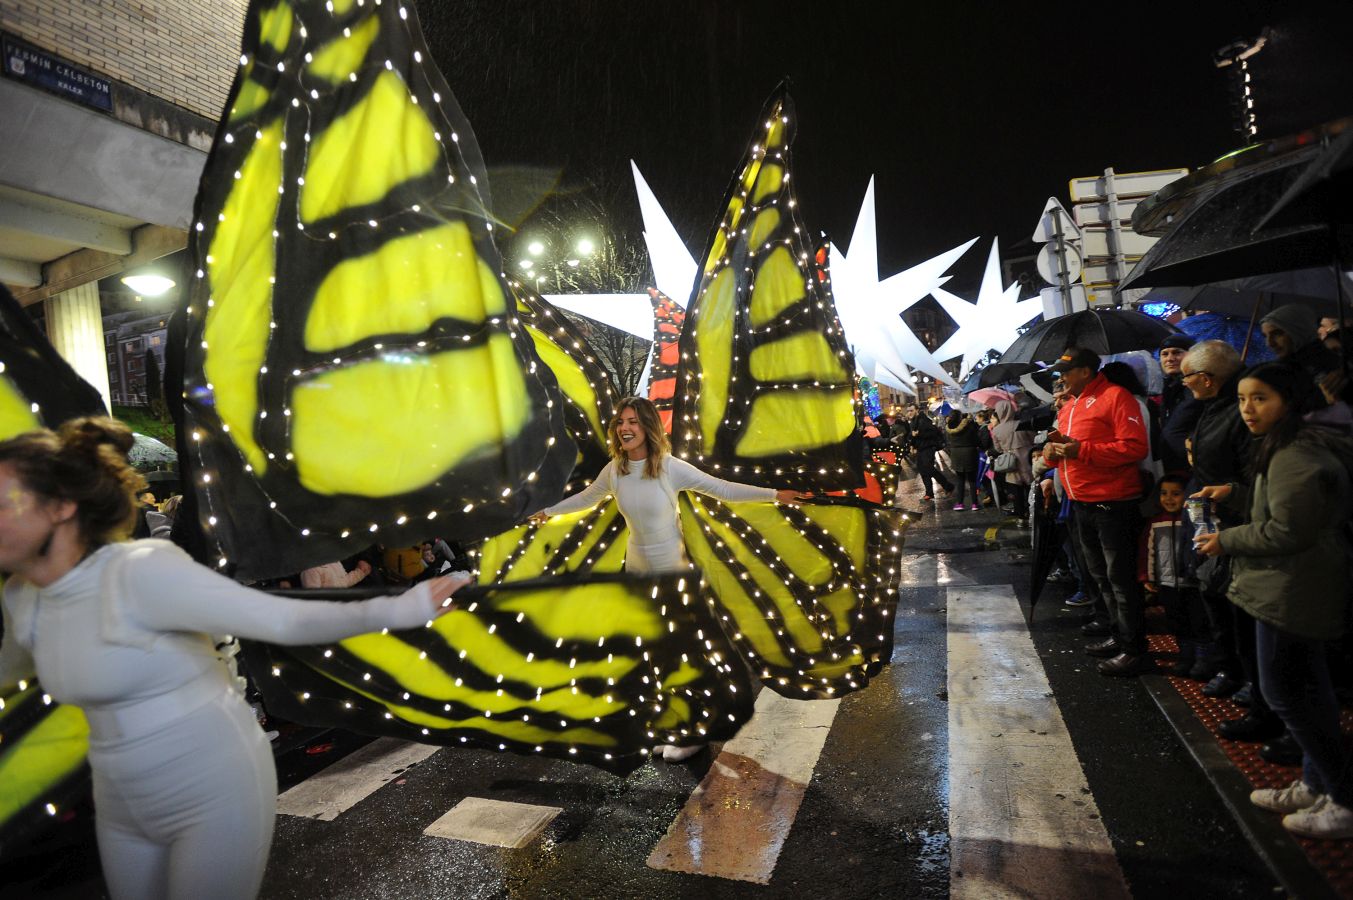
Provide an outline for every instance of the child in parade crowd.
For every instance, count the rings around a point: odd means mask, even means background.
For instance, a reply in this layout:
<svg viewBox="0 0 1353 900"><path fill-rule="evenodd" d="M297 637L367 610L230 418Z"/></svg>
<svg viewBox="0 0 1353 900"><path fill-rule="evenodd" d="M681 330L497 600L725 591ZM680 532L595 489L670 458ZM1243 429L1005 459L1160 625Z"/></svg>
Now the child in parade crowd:
<svg viewBox="0 0 1353 900"><path fill-rule="evenodd" d="M1160 600L1178 644L1178 658L1170 673L1177 676L1206 679L1207 671L1198 665L1198 660L1208 658L1212 651L1206 640L1208 632L1207 620L1194 572L1197 556L1192 544L1193 527L1184 510L1186 493L1187 476L1170 472L1160 479L1157 486L1158 501L1161 512L1149 519L1143 530L1138 556L1139 578L1147 592Z"/></svg>

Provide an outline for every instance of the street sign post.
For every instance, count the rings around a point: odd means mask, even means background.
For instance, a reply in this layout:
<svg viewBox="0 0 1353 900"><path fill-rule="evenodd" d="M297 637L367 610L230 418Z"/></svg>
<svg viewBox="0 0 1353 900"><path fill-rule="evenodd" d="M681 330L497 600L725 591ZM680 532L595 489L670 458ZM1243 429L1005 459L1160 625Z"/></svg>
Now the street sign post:
<svg viewBox="0 0 1353 900"><path fill-rule="evenodd" d="M1041 277L1055 287L1040 291L1045 319L1077 311L1077 299L1081 309L1085 308L1084 291L1075 283L1081 276L1082 259L1078 245L1082 233L1072 217L1055 197L1050 197L1047 202L1033 234L1033 241L1045 244L1036 258L1036 266Z"/></svg>

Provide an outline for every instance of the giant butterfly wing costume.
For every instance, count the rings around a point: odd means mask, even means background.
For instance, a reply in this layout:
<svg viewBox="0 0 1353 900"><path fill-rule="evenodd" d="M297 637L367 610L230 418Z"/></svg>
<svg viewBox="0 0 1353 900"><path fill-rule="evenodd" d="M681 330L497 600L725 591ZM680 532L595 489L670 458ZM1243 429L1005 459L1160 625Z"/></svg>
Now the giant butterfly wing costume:
<svg viewBox="0 0 1353 900"><path fill-rule="evenodd" d="M860 482L861 449L854 434L853 364L836 317L828 279L816 269L789 184L793 105L782 88L768 100L749 150L735 176L693 297L678 328L671 327L677 305L656 295L654 386L674 378L672 435L675 451L712 472L736 481L842 491L793 508L761 503L727 503L688 493L679 498L682 532L688 555L702 574L705 601L754 674L775 691L792 698L831 698L861 687L876 668L890 659L904 521L897 511L849 493ZM612 498L591 510L553 517L543 525L521 525L484 543L480 550L481 583L498 583L584 572L618 572L623 566L627 530Z"/></svg>
<svg viewBox="0 0 1353 900"><path fill-rule="evenodd" d="M275 577L348 555L374 541L407 545L427 534L430 519L447 539L477 538L505 527L557 496L574 464L561 409L550 404L558 386L516 320L513 296L501 271L482 160L470 129L424 45L412 3L283 1L251 4L241 65L203 177L192 244L198 265L189 308L184 411L201 517L221 548L221 561L246 579Z"/></svg>
<svg viewBox="0 0 1353 900"><path fill-rule="evenodd" d="M373 543L399 547L433 535L463 541L501 532L605 464L603 431L614 392L561 316L502 275L484 169L473 134L429 56L412 2L253 0L238 75L203 177L193 243L198 272L186 320L184 409L189 471L206 537L220 550L208 561L246 580L273 578L352 554ZM246 642L246 658L271 710L288 718L422 741L557 756L622 771L641 764L654 744L726 737L751 715L751 683L687 577L639 579L590 573L564 581L481 586L458 593L458 608L415 631L362 635L326 646L285 648Z"/></svg>
<svg viewBox="0 0 1353 900"><path fill-rule="evenodd" d="M0 855L17 839L54 820L70 802L83 795L89 785L86 758L88 727L82 712L75 707L54 703L30 672L12 673L19 679L16 691L0 695ZM102 397L61 358L6 289L0 285L0 441L39 427L56 427L69 418L104 413ZM9 687L0 682L0 693Z"/></svg>

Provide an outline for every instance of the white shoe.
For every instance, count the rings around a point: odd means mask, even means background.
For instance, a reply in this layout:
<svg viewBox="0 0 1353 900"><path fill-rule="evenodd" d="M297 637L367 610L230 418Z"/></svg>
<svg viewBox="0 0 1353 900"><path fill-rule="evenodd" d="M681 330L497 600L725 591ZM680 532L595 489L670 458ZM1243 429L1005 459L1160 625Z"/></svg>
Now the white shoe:
<svg viewBox="0 0 1353 900"><path fill-rule="evenodd" d="M679 747L672 745L662 745L661 747L663 760L670 762L680 762L688 759L694 756L704 749L704 745L700 745L689 747Z"/></svg>
<svg viewBox="0 0 1353 900"><path fill-rule="evenodd" d="M1310 808L1324 796L1308 788L1301 779L1296 779L1284 788L1254 790L1250 796L1251 802L1258 807L1274 812L1287 814Z"/></svg>
<svg viewBox="0 0 1353 900"><path fill-rule="evenodd" d="M1282 823L1287 830L1306 837L1326 839L1337 839L1353 837L1353 810L1336 803L1327 796L1321 796L1313 806L1284 816Z"/></svg>

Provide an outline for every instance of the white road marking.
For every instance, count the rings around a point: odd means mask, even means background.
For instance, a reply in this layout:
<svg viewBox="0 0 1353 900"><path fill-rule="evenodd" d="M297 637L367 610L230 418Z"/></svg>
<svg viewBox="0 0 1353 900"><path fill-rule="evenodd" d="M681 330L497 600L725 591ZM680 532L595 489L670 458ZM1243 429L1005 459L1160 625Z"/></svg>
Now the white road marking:
<svg viewBox="0 0 1353 900"><path fill-rule="evenodd" d="M785 699L767 689L758 696L754 716L723 749L647 861L652 868L768 884L836 715L840 700L797 701Z"/></svg>
<svg viewBox="0 0 1353 900"><path fill-rule="evenodd" d="M549 823L562 812L561 808L542 806L474 797L467 797L424 830L425 835L513 849L524 848L537 838Z"/></svg>
<svg viewBox="0 0 1353 900"><path fill-rule="evenodd" d="M1094 898L1108 900L1130 896L1113 850L1011 587L1005 586L948 588L948 692L950 776L951 898Z"/></svg>
<svg viewBox="0 0 1353 900"><path fill-rule="evenodd" d="M390 738L381 738L338 761L283 793L278 799L278 813L326 821L332 820L410 768L438 751L439 747L413 743Z"/></svg>

